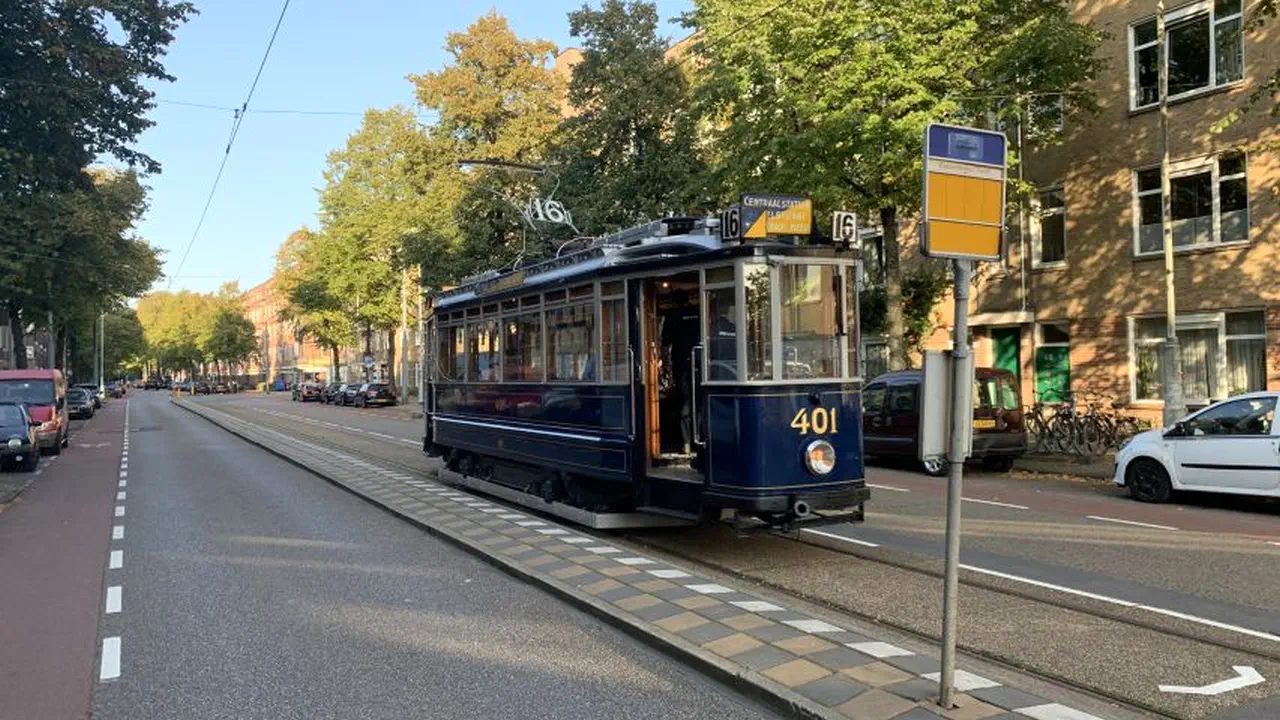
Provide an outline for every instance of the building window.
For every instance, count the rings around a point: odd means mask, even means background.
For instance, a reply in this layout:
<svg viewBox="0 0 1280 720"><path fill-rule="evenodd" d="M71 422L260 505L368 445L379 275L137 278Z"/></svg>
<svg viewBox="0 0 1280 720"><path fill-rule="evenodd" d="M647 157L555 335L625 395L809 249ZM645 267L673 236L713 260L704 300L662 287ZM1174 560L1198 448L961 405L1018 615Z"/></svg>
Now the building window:
<svg viewBox="0 0 1280 720"><path fill-rule="evenodd" d="M1241 81L1243 77L1242 0L1201 0L1166 14L1168 91L1170 100ZM1130 26L1131 68L1131 109L1150 107L1159 102L1159 47L1156 18L1151 18Z"/></svg>
<svg viewBox="0 0 1280 720"><path fill-rule="evenodd" d="M1171 196L1170 209L1174 249L1207 247L1227 243L1247 242L1249 233L1247 158L1243 152L1231 151L1213 158L1177 163L1172 167L1170 181ZM1137 255L1162 252L1161 197L1160 168L1137 169L1134 174Z"/></svg>
<svg viewBox="0 0 1280 720"><path fill-rule="evenodd" d="M1036 376L1036 394L1038 401L1046 403L1061 403L1067 400L1070 389L1070 332L1068 322L1056 322L1054 323L1041 323L1036 326L1037 331L1035 356Z"/></svg>
<svg viewBox="0 0 1280 720"><path fill-rule="evenodd" d="M1178 317L1176 331L1178 336L1184 400L1191 403L1206 403L1215 399L1266 388L1266 343L1265 322L1262 311L1196 314ZM1160 344L1165 340L1165 317L1134 318L1131 329L1134 397L1138 400L1162 400Z"/></svg>
<svg viewBox="0 0 1280 720"><path fill-rule="evenodd" d="M1035 267L1066 264L1065 195L1063 187L1040 191L1038 198L1036 233L1033 246L1033 260Z"/></svg>

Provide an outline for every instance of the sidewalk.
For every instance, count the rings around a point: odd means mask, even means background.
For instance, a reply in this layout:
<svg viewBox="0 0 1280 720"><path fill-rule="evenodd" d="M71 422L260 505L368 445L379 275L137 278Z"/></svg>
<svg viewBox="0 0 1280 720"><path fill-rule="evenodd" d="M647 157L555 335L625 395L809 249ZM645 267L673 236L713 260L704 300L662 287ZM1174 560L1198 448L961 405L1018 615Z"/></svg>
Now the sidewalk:
<svg viewBox="0 0 1280 720"><path fill-rule="evenodd" d="M1015 469L1033 472L1060 475L1069 475L1086 478L1110 480L1114 473L1114 454L1087 457L1083 456L1032 454L1027 454L1016 459L1014 465Z"/></svg>
<svg viewBox="0 0 1280 720"><path fill-rule="evenodd" d="M992 673L967 660L957 674L957 708L943 712L935 703L939 664L935 648L878 627L735 587L741 583L724 581L633 550L612 539L536 517L432 481L428 473L406 473L307 442L195 403L179 402L181 406L290 461L488 559L491 563L523 578L738 687L766 699L800 717L863 720L985 719L1093 720L1135 717L1131 713L1059 688L1047 696L1029 690L1033 682L1016 688L1005 682L1008 672Z"/></svg>

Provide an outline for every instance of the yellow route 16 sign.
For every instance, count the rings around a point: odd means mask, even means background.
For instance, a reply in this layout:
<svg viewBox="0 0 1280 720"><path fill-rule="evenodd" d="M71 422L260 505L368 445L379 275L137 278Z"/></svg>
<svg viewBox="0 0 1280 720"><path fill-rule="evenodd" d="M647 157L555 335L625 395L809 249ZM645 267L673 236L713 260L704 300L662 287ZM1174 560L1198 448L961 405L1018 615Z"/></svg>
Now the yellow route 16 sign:
<svg viewBox="0 0 1280 720"><path fill-rule="evenodd" d="M924 215L921 250L926 256L975 260L997 260L1002 257L1005 208L1006 162L1006 139L1002 133L935 123L926 128L924 140L923 197Z"/></svg>

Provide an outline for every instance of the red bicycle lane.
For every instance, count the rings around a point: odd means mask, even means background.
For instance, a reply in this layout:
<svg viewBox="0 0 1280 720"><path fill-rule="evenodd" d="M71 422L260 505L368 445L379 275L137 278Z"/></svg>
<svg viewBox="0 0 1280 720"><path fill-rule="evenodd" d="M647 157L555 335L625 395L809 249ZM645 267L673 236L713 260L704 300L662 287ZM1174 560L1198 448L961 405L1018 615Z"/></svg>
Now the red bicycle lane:
<svg viewBox="0 0 1280 720"><path fill-rule="evenodd" d="M26 492L0 514L0 678L0 720L87 718L93 685L99 623L103 614L103 575L108 556L122 439L127 409L126 400L117 400L105 406L72 437L70 447L49 464Z"/></svg>

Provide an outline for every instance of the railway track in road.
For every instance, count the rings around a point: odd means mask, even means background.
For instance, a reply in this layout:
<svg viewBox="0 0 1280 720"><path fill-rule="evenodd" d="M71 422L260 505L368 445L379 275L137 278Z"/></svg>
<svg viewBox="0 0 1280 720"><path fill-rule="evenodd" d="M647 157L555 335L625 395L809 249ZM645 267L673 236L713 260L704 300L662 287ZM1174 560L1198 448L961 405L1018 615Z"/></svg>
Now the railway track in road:
<svg viewBox="0 0 1280 720"><path fill-rule="evenodd" d="M891 577L902 589L902 597L937 595L942 567L932 559L884 547L867 547L816 535L764 536L735 545L733 532L713 527L675 531L628 531L614 535L707 569L750 582L856 618L886 626L934 643L939 635L918 617L882 607L851 591L840 596L794 581L809 571L819 575L835 565L833 557L856 558L859 562L842 563L862 577ZM1015 635L1040 634L1039 644L1069 643L1065 630L1088 618L1086 630L1102 637L1082 637L1081 644L1061 647L1061 655L1088 654L1091 645L1117 638L1133 638L1132 656L1146 659L1158 669L1163 659L1174 657L1202 658L1214 667L1256 666L1269 678L1280 679L1280 638L1261 631L1243 634L1228 623L1195 623L1176 613L1154 613L1139 604L1111 605L1085 592L1070 593L1046 583L1029 585L965 570L961 576L962 591L980 596L983 602L965 607L971 617L981 615L986 606L1006 607L1029 622L1009 632ZM963 651L1022 673L1028 673L1159 715L1190 720L1209 717L1212 702L1192 696L1162 697L1155 689L1159 683L1183 681L1172 668L1167 678L1154 673L1141 681L1152 692L1140 695L1110 681L1107 669L1094 674L1058 664L1034 653L1034 646L1005 641L997 632L966 642L962 632ZM425 468L419 448L408 439L367 432L353 433L333 423L261 408L231 406L220 408L250 420L419 477L434 478L436 473ZM784 554L787 568L744 560L742 554L767 551ZM1210 682L1198 676L1186 684ZM935 607L919 616L938 615Z"/></svg>

